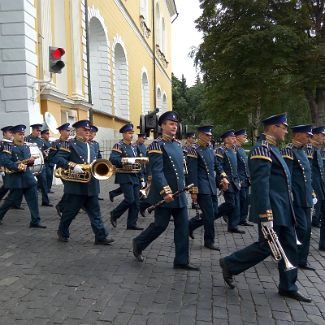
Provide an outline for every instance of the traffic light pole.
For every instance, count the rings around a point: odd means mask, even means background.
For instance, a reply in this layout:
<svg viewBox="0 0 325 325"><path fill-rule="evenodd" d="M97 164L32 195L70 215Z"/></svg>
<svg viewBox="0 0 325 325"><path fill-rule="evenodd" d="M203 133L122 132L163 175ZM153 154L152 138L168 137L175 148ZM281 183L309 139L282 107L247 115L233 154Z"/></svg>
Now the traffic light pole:
<svg viewBox="0 0 325 325"><path fill-rule="evenodd" d="M91 123L92 125L93 123L93 109L91 83L91 79L90 68L91 70L90 63L90 58L89 39L89 33L88 14L88 2L89 1L85 0L85 22L86 42L86 49L87 65L87 69L88 89L88 103L90 104L89 113L89 119Z"/></svg>

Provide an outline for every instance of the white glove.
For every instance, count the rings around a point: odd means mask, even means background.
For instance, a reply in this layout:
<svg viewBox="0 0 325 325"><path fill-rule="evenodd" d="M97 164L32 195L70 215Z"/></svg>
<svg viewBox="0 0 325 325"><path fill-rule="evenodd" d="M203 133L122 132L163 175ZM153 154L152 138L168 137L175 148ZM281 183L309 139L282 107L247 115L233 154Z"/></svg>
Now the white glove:
<svg viewBox="0 0 325 325"><path fill-rule="evenodd" d="M316 205L318 201L318 200L315 196L313 199L313 205Z"/></svg>
<svg viewBox="0 0 325 325"><path fill-rule="evenodd" d="M266 222L261 222L261 225L269 229L272 228L273 228L273 221L264 221Z"/></svg>
<svg viewBox="0 0 325 325"><path fill-rule="evenodd" d="M0 172L0 176L5 176L5 173L4 172Z"/></svg>
<svg viewBox="0 0 325 325"><path fill-rule="evenodd" d="M146 187L146 183L147 182L143 181L141 183L141 189L144 189Z"/></svg>
<svg viewBox="0 0 325 325"><path fill-rule="evenodd" d="M81 166L77 164L74 168L72 172L74 174L80 174L84 173L84 171L81 167Z"/></svg>

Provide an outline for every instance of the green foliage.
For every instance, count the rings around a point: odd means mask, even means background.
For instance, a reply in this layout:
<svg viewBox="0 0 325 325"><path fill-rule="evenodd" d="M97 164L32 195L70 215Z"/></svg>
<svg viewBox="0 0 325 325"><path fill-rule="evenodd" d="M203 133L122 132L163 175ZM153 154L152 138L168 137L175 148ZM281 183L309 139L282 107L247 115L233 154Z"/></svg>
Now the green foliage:
<svg viewBox="0 0 325 325"><path fill-rule="evenodd" d="M322 123L317 118L317 112L325 109L321 101L323 95L322 88L325 79L324 51L325 47L324 12L324 2L321 8L319 1L310 1L224 0L220 1L210 0L200 0L203 13L196 21L197 27L203 34L203 41L197 50L191 53L204 76L205 94L201 109L205 109L209 117L218 128L251 126L254 130L258 127L260 121L263 117L285 111L289 112L289 119L293 124L310 122L311 117L315 123Z"/></svg>

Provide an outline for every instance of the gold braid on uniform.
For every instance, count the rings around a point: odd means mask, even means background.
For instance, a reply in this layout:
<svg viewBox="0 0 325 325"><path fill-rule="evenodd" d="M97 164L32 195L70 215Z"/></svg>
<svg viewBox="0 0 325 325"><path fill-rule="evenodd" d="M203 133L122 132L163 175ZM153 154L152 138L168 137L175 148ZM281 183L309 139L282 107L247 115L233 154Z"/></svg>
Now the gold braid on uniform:
<svg viewBox="0 0 325 325"><path fill-rule="evenodd" d="M272 162L272 160L269 146L268 142L264 141L262 141L262 144L252 149L250 156L250 159L262 159Z"/></svg>
<svg viewBox="0 0 325 325"><path fill-rule="evenodd" d="M68 152L72 152L70 150L70 142L68 141L64 141L61 145L59 149L60 150Z"/></svg>
<svg viewBox="0 0 325 325"><path fill-rule="evenodd" d="M112 151L116 151L117 152L122 153L122 151L119 143L117 143L113 146Z"/></svg>
<svg viewBox="0 0 325 325"><path fill-rule="evenodd" d="M155 140L148 146L147 151L148 154L154 153L161 154L163 153L161 147L160 143L156 140Z"/></svg>
<svg viewBox="0 0 325 325"><path fill-rule="evenodd" d="M293 152L292 148L292 144L287 145L285 148L284 147L281 151L281 155L282 153L283 158L291 160L294 160Z"/></svg>
<svg viewBox="0 0 325 325"><path fill-rule="evenodd" d="M306 156L307 154L308 159L313 159L313 148L311 144L307 144L305 148Z"/></svg>

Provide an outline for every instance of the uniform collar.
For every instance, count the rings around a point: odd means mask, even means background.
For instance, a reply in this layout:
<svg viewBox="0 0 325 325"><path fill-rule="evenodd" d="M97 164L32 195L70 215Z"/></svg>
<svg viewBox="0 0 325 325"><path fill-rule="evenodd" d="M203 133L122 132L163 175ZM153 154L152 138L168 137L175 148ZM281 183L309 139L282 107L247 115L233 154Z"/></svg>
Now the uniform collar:
<svg viewBox="0 0 325 325"><path fill-rule="evenodd" d="M13 140L13 144L18 146L22 146L24 143L24 141L18 142L17 140Z"/></svg>
<svg viewBox="0 0 325 325"><path fill-rule="evenodd" d="M204 141L200 139L199 140L198 138L197 143L200 147L208 147L209 145L209 143Z"/></svg>
<svg viewBox="0 0 325 325"><path fill-rule="evenodd" d="M85 143L87 143L87 140L84 139L80 137L76 136L75 139L78 141Z"/></svg>
<svg viewBox="0 0 325 325"><path fill-rule="evenodd" d="M131 145L131 141L127 141L123 139L123 141L122 139L123 144L127 145Z"/></svg>
<svg viewBox="0 0 325 325"><path fill-rule="evenodd" d="M174 137L172 136L166 135L168 134L163 134L162 136L162 140L164 140L166 142L170 142L174 141Z"/></svg>
<svg viewBox="0 0 325 325"><path fill-rule="evenodd" d="M274 136L273 136L266 134L263 133L263 134L265 138L265 139L269 144L274 145L276 146L277 144L277 142Z"/></svg>
<svg viewBox="0 0 325 325"><path fill-rule="evenodd" d="M299 148L299 149L305 146L300 142L296 140L295 141L293 138L292 143L295 148Z"/></svg>

